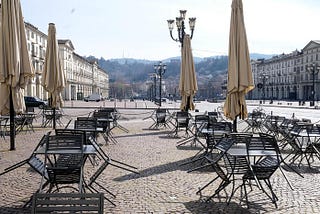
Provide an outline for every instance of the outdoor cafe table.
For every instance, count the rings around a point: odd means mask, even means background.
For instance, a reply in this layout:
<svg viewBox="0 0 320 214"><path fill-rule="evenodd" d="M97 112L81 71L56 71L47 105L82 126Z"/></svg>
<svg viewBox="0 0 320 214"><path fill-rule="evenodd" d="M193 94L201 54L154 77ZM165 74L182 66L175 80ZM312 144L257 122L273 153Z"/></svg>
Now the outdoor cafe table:
<svg viewBox="0 0 320 214"><path fill-rule="evenodd" d="M283 159L281 156L281 154L277 154L275 151L269 150L252 150L248 151L245 143L238 143L240 144L235 144L231 146L231 147L226 153L231 156L236 158L237 157L245 157L250 158L266 156L275 156L279 155L279 160L283 163L288 167L291 168ZM290 187L293 191L293 188L290 182L282 170L281 165L280 165L279 169ZM295 171L298 174L302 177L300 174Z"/></svg>
<svg viewBox="0 0 320 214"><path fill-rule="evenodd" d="M46 144L42 144L35 152L34 150L34 154L79 154L90 155L94 155L96 154L96 150L94 146L92 145L83 145L83 149L82 152L76 149L64 149L50 150L46 151Z"/></svg>

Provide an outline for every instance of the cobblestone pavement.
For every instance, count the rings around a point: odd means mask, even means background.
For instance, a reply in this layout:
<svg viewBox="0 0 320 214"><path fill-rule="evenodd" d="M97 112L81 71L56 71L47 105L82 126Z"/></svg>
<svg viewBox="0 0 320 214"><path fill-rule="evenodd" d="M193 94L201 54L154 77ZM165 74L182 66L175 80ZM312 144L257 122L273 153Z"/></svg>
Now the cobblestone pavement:
<svg viewBox="0 0 320 214"><path fill-rule="evenodd" d="M187 145L179 149L176 148L176 142L180 139L167 137L168 130L164 129L156 130L149 130L148 127L152 124L152 120L142 120L151 112L147 110L142 115L140 110L123 114L123 119L118 122L128 129L130 133L125 133L119 129L114 130L114 134L118 143L106 145L102 147L112 158L130 164L139 168L140 176L112 166L106 168L99 178L101 184L116 195L116 199L106 194L116 205L115 207L105 200L105 213L320 213L319 172L319 161L315 163L314 168L310 169L303 164L299 170L305 178L300 177L290 170L283 170L294 187L294 191L290 189L279 170L272 178L272 184L279 199L277 208L271 203L269 199L256 188L249 194L250 209L246 208L245 203L239 201L240 191L237 192L231 203L227 205L222 193L220 199L216 198L211 202L202 202L205 198L211 194L217 186L216 182L202 193L202 198L195 192L214 177L215 173L208 169L190 173L186 171L195 165L179 166L198 152L197 148ZM0 177L0 213L30 213L30 209L22 206L39 187L41 177L25 165ZM0 139L0 172L9 166L28 157L40 139L51 128L40 128L37 124L34 133L19 133L16 138L16 151L8 151L9 145L9 137ZM85 168L87 178L97 168L88 163ZM88 110L77 110L79 114L88 114ZM100 136L99 143L103 144L103 140Z"/></svg>

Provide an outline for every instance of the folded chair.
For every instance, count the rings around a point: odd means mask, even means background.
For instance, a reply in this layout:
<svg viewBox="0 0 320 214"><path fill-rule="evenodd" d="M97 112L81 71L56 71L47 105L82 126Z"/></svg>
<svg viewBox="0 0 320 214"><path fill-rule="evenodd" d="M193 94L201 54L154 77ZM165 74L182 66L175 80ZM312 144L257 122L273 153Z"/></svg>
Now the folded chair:
<svg viewBox="0 0 320 214"><path fill-rule="evenodd" d="M41 147L46 144L46 142L51 132L46 133L48 134L43 135L43 136L31 154L31 156L30 157L15 164L5 169L4 168L4 172L0 173L0 176L18 168L26 164L27 164L34 170L39 174L44 177L45 180L48 180L48 174L46 170L45 164L37 155L36 151Z"/></svg>
<svg viewBox="0 0 320 214"><path fill-rule="evenodd" d="M222 159L226 154L226 153L231 147L234 143L234 140L226 137L226 138L219 139L221 140L215 145L215 147L219 152L212 159L208 157L206 157L209 163L205 165L193 169L188 171L189 172L197 170L208 167L212 167L217 176L205 185L199 189L196 193L201 195L201 191L202 191L218 179L222 180L221 181L217 188L211 196L207 198L207 201L209 201L214 197L220 193L224 188L228 186L231 182L229 177L225 170L223 170L221 163L220 163Z"/></svg>

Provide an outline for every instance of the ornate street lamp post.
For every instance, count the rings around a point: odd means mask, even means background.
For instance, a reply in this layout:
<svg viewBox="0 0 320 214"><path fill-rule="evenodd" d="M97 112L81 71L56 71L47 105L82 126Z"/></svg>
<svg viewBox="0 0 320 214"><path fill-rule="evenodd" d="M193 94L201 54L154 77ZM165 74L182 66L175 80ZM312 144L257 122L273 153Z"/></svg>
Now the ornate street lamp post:
<svg viewBox="0 0 320 214"><path fill-rule="evenodd" d="M312 102L310 102L310 106L314 106L315 102L315 75L318 74L319 70L320 70L320 66L318 64L314 64L314 63L310 65L306 65L306 71L310 73L311 75L312 73L312 92L311 90L312 96Z"/></svg>
<svg viewBox="0 0 320 214"><path fill-rule="evenodd" d="M187 10L180 10L180 17L176 17L176 23L178 35L178 38L174 38L172 32L174 28L174 23L175 21L173 19L167 20L171 38L175 41L181 43L181 48L183 45L183 40L186 33L185 32L185 23L184 23ZM195 26L195 24L196 18L192 17L194 18L189 18L189 25L191 33L190 34L190 38L192 39Z"/></svg>
<svg viewBox="0 0 320 214"><path fill-rule="evenodd" d="M153 81L152 87L153 86L151 95L154 102L156 102L156 92L157 86L156 82L157 78L157 74L156 73L152 73L150 76L150 77Z"/></svg>
<svg viewBox="0 0 320 214"><path fill-rule="evenodd" d="M166 69L166 64L162 64L161 60L159 63L160 64L155 64L154 66L154 70L157 75L158 75L160 80L159 91L159 98L160 98L159 102L159 106L161 106L162 98L162 75L165 73Z"/></svg>
<svg viewBox="0 0 320 214"><path fill-rule="evenodd" d="M175 21L173 19L167 20L168 24L168 26L171 38L175 41L178 42L180 42L181 46L181 50L183 46L183 41L186 34L185 29L185 24L186 10L180 10L180 17L176 17L176 22L178 37L176 38L173 37L173 33L172 32L174 28L174 23ZM190 40L191 38L192 40L195 27L195 24L196 18L194 17L190 18L189 19L189 27L191 32L190 33ZM189 95L187 103L189 103L190 96ZM187 108L188 110L188 107Z"/></svg>
<svg viewBox="0 0 320 214"><path fill-rule="evenodd" d="M262 91L263 105L265 102L265 87L266 81L269 77L270 76L264 73L258 78L261 79L262 79Z"/></svg>

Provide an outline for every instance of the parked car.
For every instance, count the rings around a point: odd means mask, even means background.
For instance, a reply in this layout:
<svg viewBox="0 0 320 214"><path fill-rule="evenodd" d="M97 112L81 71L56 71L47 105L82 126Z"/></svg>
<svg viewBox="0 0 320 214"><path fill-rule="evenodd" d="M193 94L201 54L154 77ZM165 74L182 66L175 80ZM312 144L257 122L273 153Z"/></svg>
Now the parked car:
<svg viewBox="0 0 320 214"><path fill-rule="evenodd" d="M99 94L92 94L87 97L84 97L84 101L88 102L89 101L93 101L100 102L98 101L103 100L102 96Z"/></svg>
<svg viewBox="0 0 320 214"><path fill-rule="evenodd" d="M44 107L48 105L49 104L45 101L44 101L37 97L27 96L24 97L26 107L28 108L29 107L38 107L42 109Z"/></svg>

